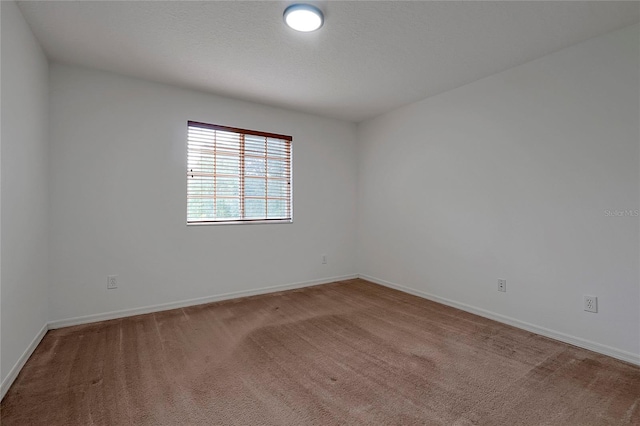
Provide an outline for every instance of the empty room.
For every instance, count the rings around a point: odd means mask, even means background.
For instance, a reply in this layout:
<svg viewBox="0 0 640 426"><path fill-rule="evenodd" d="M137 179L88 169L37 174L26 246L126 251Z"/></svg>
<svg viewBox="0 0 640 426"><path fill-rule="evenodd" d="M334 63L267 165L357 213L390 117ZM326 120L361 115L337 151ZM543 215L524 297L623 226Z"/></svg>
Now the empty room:
<svg viewBox="0 0 640 426"><path fill-rule="evenodd" d="M640 425L640 1L17 1L1 1L0 172L0 425Z"/></svg>

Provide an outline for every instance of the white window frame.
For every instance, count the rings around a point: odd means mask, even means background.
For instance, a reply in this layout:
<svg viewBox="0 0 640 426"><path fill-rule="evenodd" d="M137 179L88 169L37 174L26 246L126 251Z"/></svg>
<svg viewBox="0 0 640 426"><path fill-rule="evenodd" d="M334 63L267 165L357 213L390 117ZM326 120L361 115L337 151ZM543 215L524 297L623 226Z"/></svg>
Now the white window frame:
<svg viewBox="0 0 640 426"><path fill-rule="evenodd" d="M187 167L186 171L187 189L187 203L186 222L188 226L199 225L258 224L293 223L293 145L291 136L192 121L187 122ZM232 133L240 136L240 148L237 149L238 163L240 167L238 174L240 188L238 196L217 196L217 184L218 168L213 172L204 173L200 170L193 170L190 158L196 157L206 151L208 155L218 158L219 152L224 148L217 148L216 136L214 136L213 145L202 147L202 141L192 141L192 128L217 135L223 131L222 135ZM205 218L190 217L190 202L196 199L212 199L214 204L214 212L218 207L218 200L223 198L232 199L238 199L240 213L238 217L217 218L212 216ZM252 154L249 148L245 149L245 139L249 137L247 144L255 143L256 137L265 139L264 157L265 161L264 175L248 175L245 169L245 157L259 158L257 154ZM247 179L265 178L265 197L245 196ZM265 199L265 212L264 217L256 218L247 217L246 205L248 200L258 200ZM269 211L268 207L269 201L285 201L285 217L268 217ZM213 179L211 193L204 193L201 185L196 192L190 185L189 179L205 179ZM285 179L285 196L270 196L268 190L268 182L273 181L281 182ZM285 161L285 170L282 176L269 176L268 165L270 161ZM274 147L277 157L269 157L269 142ZM194 130L193 134L197 134L198 130ZM212 142L208 141L204 145Z"/></svg>

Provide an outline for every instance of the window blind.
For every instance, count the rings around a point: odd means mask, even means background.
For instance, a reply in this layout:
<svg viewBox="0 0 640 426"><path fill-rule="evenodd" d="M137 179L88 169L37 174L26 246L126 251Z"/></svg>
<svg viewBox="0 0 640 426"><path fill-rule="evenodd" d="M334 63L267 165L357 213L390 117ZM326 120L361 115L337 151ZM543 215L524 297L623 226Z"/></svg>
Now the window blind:
<svg viewBox="0 0 640 426"><path fill-rule="evenodd" d="M188 126L187 157L187 224L230 222L285 221L292 221L292 174L291 161L292 155L291 136L282 135L189 121Z"/></svg>

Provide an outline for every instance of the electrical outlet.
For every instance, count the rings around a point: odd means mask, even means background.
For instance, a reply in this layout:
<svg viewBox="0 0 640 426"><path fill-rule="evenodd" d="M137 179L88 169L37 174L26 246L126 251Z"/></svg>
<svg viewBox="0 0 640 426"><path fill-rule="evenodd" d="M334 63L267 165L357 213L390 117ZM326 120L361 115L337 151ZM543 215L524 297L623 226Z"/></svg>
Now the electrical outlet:
<svg viewBox="0 0 640 426"><path fill-rule="evenodd" d="M597 304L597 297L593 296L586 296L585 294L584 299L584 311L595 313L599 312L598 311Z"/></svg>
<svg viewBox="0 0 640 426"><path fill-rule="evenodd" d="M498 291L502 292L506 292L506 280L500 279L498 281Z"/></svg>
<svg viewBox="0 0 640 426"><path fill-rule="evenodd" d="M118 286L117 275L109 275L107 278L107 289L116 289Z"/></svg>
<svg viewBox="0 0 640 426"><path fill-rule="evenodd" d="M322 264L327 264L327 256L328 255L324 254L322 256Z"/></svg>

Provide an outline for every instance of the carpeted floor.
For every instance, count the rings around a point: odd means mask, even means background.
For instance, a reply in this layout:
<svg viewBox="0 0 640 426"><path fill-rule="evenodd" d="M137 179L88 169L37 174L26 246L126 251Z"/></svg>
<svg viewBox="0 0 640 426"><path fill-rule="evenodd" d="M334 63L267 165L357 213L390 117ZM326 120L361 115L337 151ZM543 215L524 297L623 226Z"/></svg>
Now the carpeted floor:
<svg viewBox="0 0 640 426"><path fill-rule="evenodd" d="M314 425L377 424L388 425L640 425L640 368L486 319L361 280L352 280L320 286L49 331L0 405L1 425Z"/></svg>

